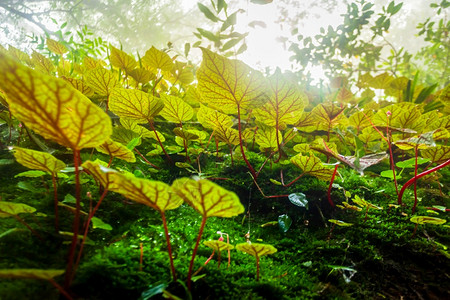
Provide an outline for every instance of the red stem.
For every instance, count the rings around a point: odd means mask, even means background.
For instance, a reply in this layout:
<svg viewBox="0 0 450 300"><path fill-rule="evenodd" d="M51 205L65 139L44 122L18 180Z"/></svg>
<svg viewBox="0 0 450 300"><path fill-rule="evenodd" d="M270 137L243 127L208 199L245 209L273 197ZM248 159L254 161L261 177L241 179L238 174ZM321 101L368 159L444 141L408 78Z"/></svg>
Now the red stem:
<svg viewBox="0 0 450 300"><path fill-rule="evenodd" d="M414 215L418 200L417 195L417 181L414 181L414 195L415 199L414 204L412 210L412 215L413 213ZM418 162L418 145L416 145L415 148L415 167L414 171L415 175L413 176L417 176Z"/></svg>
<svg viewBox="0 0 450 300"><path fill-rule="evenodd" d="M169 162L173 162L172 161L170 157L166 151L160 139L154 126L152 121L151 120L148 122L151 128L155 134L156 137L158 142L162 149L165 155Z"/></svg>
<svg viewBox="0 0 450 300"><path fill-rule="evenodd" d="M237 114L238 118L238 123L239 141L240 147L242 155L243 158L250 171L255 179L256 180L258 176L256 175L258 175L255 171L246 157L245 152L243 148L242 133L241 123L240 116L240 105L237 106L238 112Z"/></svg>
<svg viewBox="0 0 450 300"><path fill-rule="evenodd" d="M77 259L75 263L74 268L72 279L73 281L73 277L79 265L87 236L89 229L90 223L94 215L98 209L103 200L106 196L108 190L109 189L105 188L96 205L93 210L89 212L88 218L85 225L83 238L81 242L80 249L78 253Z"/></svg>
<svg viewBox="0 0 450 300"><path fill-rule="evenodd" d="M52 279L47 280L56 288L58 289L58 290L66 299L71 300L73 299L64 288Z"/></svg>
<svg viewBox="0 0 450 300"><path fill-rule="evenodd" d="M72 272L73 268L74 258L77 244L79 228L80 220L80 214L81 190L80 181L79 162L79 158L80 150L74 150L73 153L74 158L75 176L75 185L76 191L75 189L76 206L73 225L73 235L71 244L68 256L68 261L66 269L65 280L65 288L67 289L71 284L72 279L74 275Z"/></svg>
<svg viewBox="0 0 450 300"><path fill-rule="evenodd" d="M438 170L450 164L450 159L445 162L427 171L421 173L415 176L406 182L403 186L399 193L398 198L398 204L401 205L402 203L402 197L405 190L418 179L429 174Z"/></svg>
<svg viewBox="0 0 450 300"><path fill-rule="evenodd" d="M337 170L339 166L339 164L336 164L335 167L334 171L332 175L328 190L327 195L328 200L329 204L333 207L335 206L331 198L331 193L332 185L334 181Z"/></svg>
<svg viewBox="0 0 450 300"><path fill-rule="evenodd" d="M256 281L259 281L260 275L260 265L259 263L260 259L258 255L254 256L256 257L256 265L257 269L256 276Z"/></svg>
<svg viewBox="0 0 450 300"><path fill-rule="evenodd" d="M136 152L146 163L159 170L160 168L153 164L144 157L146 156L144 156L139 152L137 148L134 148L134 149Z"/></svg>
<svg viewBox="0 0 450 300"><path fill-rule="evenodd" d="M169 261L170 259L170 264L173 280L175 283L177 279L177 278L173 260L172 251L170 240L170 237L167 225L167 222L164 211L160 211L163 223L165 234L168 249Z"/></svg>
<svg viewBox="0 0 450 300"><path fill-rule="evenodd" d="M199 231L199 235L198 233L197 239L193 252L189 267L188 275L187 280L187 285L189 290L191 290L191 283L192 271L196 254L201 238L206 222L207 218L206 216L203 216L201 225Z"/></svg>
<svg viewBox="0 0 450 300"><path fill-rule="evenodd" d="M52 174L52 181L54 192L54 201L55 219L55 229L57 233L59 230L59 222L58 203L58 199L57 188L57 184L55 174Z"/></svg>

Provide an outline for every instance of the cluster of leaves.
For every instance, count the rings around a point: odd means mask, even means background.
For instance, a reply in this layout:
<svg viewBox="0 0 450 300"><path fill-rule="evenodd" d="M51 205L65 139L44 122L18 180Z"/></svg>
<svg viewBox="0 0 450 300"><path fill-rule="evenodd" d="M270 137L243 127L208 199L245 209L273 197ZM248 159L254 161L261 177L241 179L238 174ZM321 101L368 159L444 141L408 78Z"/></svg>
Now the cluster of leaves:
<svg viewBox="0 0 450 300"><path fill-rule="evenodd" d="M405 76L409 77L422 70L423 75L421 80L429 85L437 83L442 87L448 83L449 63L449 38L450 22L446 19L445 10L449 5L449 1L443 0L440 4L431 2L430 7L435 8L438 21L432 21L428 19L423 23L416 25L419 30L418 36L424 36L424 41L431 44L424 47L415 55L403 47L398 48L386 37L391 26L391 22L401 11L403 4L392 1L387 5L383 7L381 13L375 15L374 6L372 2L364 0L358 0L347 5L347 10L342 24L336 27L321 28L320 34L314 37L305 37L298 33L298 29L293 30L292 35L297 36L297 41L291 44L290 49L294 54L291 58L299 63L302 77L311 65L321 65L329 77L342 76L355 79L363 73L370 72L378 73L387 72L395 76Z"/></svg>
<svg viewBox="0 0 450 300"><path fill-rule="evenodd" d="M246 165L255 184L268 165L292 165L298 167L299 176L286 185L281 172L281 183L274 179L271 183L289 186L306 174L332 183L336 172L329 163L343 163L361 173L367 168L390 158L392 175L396 176L395 158L415 158L413 177L417 177L418 155L429 160L425 168L450 161L450 148L447 144L450 134L450 90L449 86L433 94L434 87L423 87L404 77L395 78L386 73L373 77L367 73L360 77L357 86L362 92L355 95L345 78L336 78L328 92L311 88L303 88L288 74L277 70L267 77L238 60L229 59L203 47L202 65L195 67L151 46L144 56L138 58L110 45L108 61L86 56L80 61L74 60L64 45L48 38L46 45L57 59L53 60L35 51L30 57L14 48L0 48L0 98L4 131L27 129L30 137L38 135L72 151L75 187L74 228L66 273L66 288L70 283L81 258L82 244L76 257L82 203L91 199L83 198L80 191L80 171L89 172L105 189L96 206L89 211L83 238L84 244L92 218L108 191L116 192L132 200L153 208L160 213L165 229L172 272L175 276L164 210L178 208L183 200L195 208L203 218L189 269L188 284L192 273L195 256L207 218L212 216L231 217L244 211L236 195L203 178L201 156L215 156L233 165L236 159ZM136 162L135 152L156 171L166 166L160 158L165 157L168 164L184 159L178 166L197 173L198 179L179 178L170 186L166 183L140 178L132 174L109 169L115 159L123 160L130 166ZM55 181L65 164L48 156L17 148L17 160L27 166L50 174ZM111 157L109 162L80 162L81 152L92 148ZM264 162L257 168L249 157L255 153L265 158ZM396 101L375 100L375 92L380 90ZM355 198L368 211L370 203ZM15 144L10 134L3 144ZM59 204L55 196L55 215ZM145 156L139 149L149 151Z"/></svg>

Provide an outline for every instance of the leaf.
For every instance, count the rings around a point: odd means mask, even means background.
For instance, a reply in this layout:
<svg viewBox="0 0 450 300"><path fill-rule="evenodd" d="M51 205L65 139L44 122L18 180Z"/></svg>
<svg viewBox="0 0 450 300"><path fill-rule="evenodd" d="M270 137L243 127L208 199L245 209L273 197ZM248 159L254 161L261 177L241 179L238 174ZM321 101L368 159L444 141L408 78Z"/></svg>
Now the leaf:
<svg viewBox="0 0 450 300"><path fill-rule="evenodd" d="M410 159L402 161L396 163L396 166L400 168L414 168L415 166L416 158L410 158ZM431 161L429 160L431 159L418 157L417 160L417 164L419 165Z"/></svg>
<svg viewBox="0 0 450 300"><path fill-rule="evenodd" d="M164 103L164 107L159 114L168 121L180 124L183 122L190 120L193 116L194 112L191 106L178 97L164 94L162 94L161 97Z"/></svg>
<svg viewBox="0 0 450 300"><path fill-rule="evenodd" d="M269 101L262 107L253 111L256 119L265 124L271 126L277 126L280 130L286 127L287 124L294 124L299 121L304 108L308 102L307 96L300 90L297 83L289 81L281 72L278 68L275 73L269 78L269 88L268 86L269 93Z"/></svg>
<svg viewBox="0 0 450 300"><path fill-rule="evenodd" d="M192 66L188 65L188 64L177 61L176 60L174 66L169 74L170 75L165 77L173 84L175 84L179 82L182 84L188 85L189 84L195 79Z"/></svg>
<svg viewBox="0 0 450 300"><path fill-rule="evenodd" d="M46 44L49 50L52 52L61 56L68 51L67 47L55 40L48 38L46 40Z"/></svg>
<svg viewBox="0 0 450 300"><path fill-rule="evenodd" d="M114 141L111 138L104 143L96 148L99 152L124 160L128 162L134 162L137 160L136 159L133 152L132 152L125 146L124 145Z"/></svg>
<svg viewBox="0 0 450 300"><path fill-rule="evenodd" d="M254 243L241 243L236 245L236 249L240 251L244 252L258 258L262 256L272 254L277 252L277 249L271 245L266 244Z"/></svg>
<svg viewBox="0 0 450 300"><path fill-rule="evenodd" d="M162 212L169 210L178 208L182 203L182 199L172 192L171 187L165 183L158 181L153 181L142 178L138 178L131 174L111 173L112 179L114 186L110 187L110 191L116 192L131 200L145 205L151 207L156 210Z"/></svg>
<svg viewBox="0 0 450 300"><path fill-rule="evenodd" d="M14 147L14 155L18 163L28 168L48 172L54 175L66 167L66 164L62 161L55 158L55 157L48 153L18 147Z"/></svg>
<svg viewBox="0 0 450 300"><path fill-rule="evenodd" d="M96 228L105 230L109 231L113 229L111 225L103 222L102 220L96 217L92 217L91 222L92 220L93 229L97 229Z"/></svg>
<svg viewBox="0 0 450 300"><path fill-rule="evenodd" d="M287 214L283 214L278 217L278 221L279 227L280 228L282 232L286 233L289 229L291 226L293 221L292 220Z"/></svg>
<svg viewBox="0 0 450 300"><path fill-rule="evenodd" d="M50 59L49 59L43 55L35 51L33 51L31 58L31 60L34 66L35 70L45 74L50 75L55 71L55 67Z"/></svg>
<svg viewBox="0 0 450 300"><path fill-rule="evenodd" d="M213 250L221 252L221 251L226 250L230 250L234 248L234 246L225 242L217 240L211 240L207 241L204 241L203 244L208 247L213 249Z"/></svg>
<svg viewBox="0 0 450 300"><path fill-rule="evenodd" d="M82 166L83 170L88 171L90 175L94 177L103 187L108 189L112 188L116 188L118 187L113 185L115 184L113 181L112 174L117 173L115 170L108 168L100 163L101 162L97 160L93 162L88 160L83 163ZM73 198L69 193L67 196L72 198L65 199L64 202L70 203L74 203Z"/></svg>
<svg viewBox="0 0 450 300"><path fill-rule="evenodd" d="M375 205L366 201L365 199L361 198L357 195L356 194L352 200L354 203L361 207L368 208L372 208L380 210L384 209L383 208Z"/></svg>
<svg viewBox="0 0 450 300"><path fill-rule="evenodd" d="M393 180L394 178L394 174L392 170L385 170L380 173L380 176L387 178L389 178ZM396 172L395 173L395 177L396 179L400 179L403 177Z"/></svg>
<svg viewBox="0 0 450 300"><path fill-rule="evenodd" d="M207 107L203 105L200 105L200 109L197 112L197 117L198 121L202 124L203 127L210 128L215 128L219 127L224 128L228 128L233 126L233 122L231 117L225 114L221 113L216 110Z"/></svg>
<svg viewBox="0 0 450 300"><path fill-rule="evenodd" d="M261 73L254 70L240 61L236 60L231 60L214 53L202 47L203 56L203 60L201 65L197 72L198 88L203 98L213 107L225 113L234 113L241 109L246 109L255 108L263 105L267 98L264 93L266 84L264 78Z"/></svg>
<svg viewBox="0 0 450 300"><path fill-rule="evenodd" d="M352 226L354 225L351 223L347 223L343 221L334 219L329 219L328 221L339 226L347 227Z"/></svg>
<svg viewBox="0 0 450 300"><path fill-rule="evenodd" d="M135 140L140 137L140 135L134 131L125 128L121 126L120 126L113 128L113 133L110 138L124 145L128 145L132 140ZM136 146L137 146L141 145L140 144L139 142ZM140 138L139 140L140 143Z"/></svg>
<svg viewBox="0 0 450 300"><path fill-rule="evenodd" d="M333 174L333 170L326 167L322 164L321 160L312 154L309 156L305 156L298 154L291 158L291 162L298 167L303 170L303 174L304 173L314 176L320 179L330 181Z"/></svg>
<svg viewBox="0 0 450 300"><path fill-rule="evenodd" d="M291 193L293 194L289 194L288 198L291 203L299 207L307 208L308 206L308 200L306 199L306 195L302 193Z"/></svg>
<svg viewBox="0 0 450 300"><path fill-rule="evenodd" d="M145 54L142 58L142 62L144 66L148 67L151 69L159 69L163 71L168 71L172 70L173 64L172 60L168 54L155 48L153 45L149 50L147 50Z"/></svg>
<svg viewBox="0 0 450 300"><path fill-rule="evenodd" d="M302 144L297 144L292 148L295 152L304 153L309 152L310 148L310 145L306 143L300 143Z"/></svg>
<svg viewBox="0 0 450 300"><path fill-rule="evenodd" d="M156 78L155 74L143 68L138 68L131 70L129 73L130 76L139 83L145 84L146 83L152 80L156 79Z"/></svg>
<svg viewBox="0 0 450 300"><path fill-rule="evenodd" d="M448 160L450 159L450 146L438 145L436 145L438 146L426 149L420 151L422 157L430 159L433 163L439 163L437 164L443 163Z"/></svg>
<svg viewBox="0 0 450 300"><path fill-rule="evenodd" d="M391 82L394 80L394 77L393 77L387 73L383 73L375 77L371 80L369 82L370 87L372 87L376 89L385 89L389 87Z"/></svg>
<svg viewBox="0 0 450 300"><path fill-rule="evenodd" d="M125 70L128 75L134 68L136 68L137 64L134 58L123 51L118 49L111 45L110 47L111 51L110 56L109 58L112 66Z"/></svg>
<svg viewBox="0 0 450 300"><path fill-rule="evenodd" d="M98 67L88 71L86 74L85 79L86 84L92 88L95 92L102 96L109 96L114 88L120 85L119 84L118 77L108 70L102 67Z"/></svg>
<svg viewBox="0 0 450 300"><path fill-rule="evenodd" d="M432 131L433 132L429 132L425 133L402 140L397 140L395 143L396 146L403 150L407 150L412 149L416 147L418 147L418 149L425 149L427 148L436 146L436 144L433 138L434 132Z"/></svg>
<svg viewBox="0 0 450 300"><path fill-rule="evenodd" d="M21 177L25 177L34 178L43 176L48 174L47 172L36 170L32 170L23 172L20 173L15 175L14 178Z"/></svg>
<svg viewBox="0 0 450 300"><path fill-rule="evenodd" d="M65 270L57 270L51 269L47 270L39 269L0 269L0 278L26 279L50 280L53 280L53 278L64 274Z"/></svg>
<svg viewBox="0 0 450 300"><path fill-rule="evenodd" d="M411 222L422 225L423 224L431 224L440 225L446 223L446 220L444 219L434 217L424 216L415 216L410 219Z"/></svg>
<svg viewBox="0 0 450 300"><path fill-rule="evenodd" d="M351 115L348 120L349 120L349 125L355 128L356 129L356 133L358 134L365 128L369 126L371 126L369 117L370 119L373 113L369 112L365 113L361 111L357 111L357 112ZM367 115L368 118L366 118Z"/></svg>
<svg viewBox="0 0 450 300"><path fill-rule="evenodd" d="M37 210L35 208L25 204L21 203L8 202L4 201L0 201L0 218L11 217L9 216L17 215L23 213L33 213Z"/></svg>
<svg viewBox="0 0 450 300"><path fill-rule="evenodd" d="M61 79L63 79L70 83L72 87L73 87L82 93L87 97L92 97L94 94L94 90L86 84L87 83L83 80L71 78L64 77Z"/></svg>
<svg viewBox="0 0 450 300"><path fill-rule="evenodd" d="M255 139L255 141L260 147L264 149L271 150L275 149L278 147L277 138L277 132L278 134L278 140L280 144L282 140L282 133L274 127L263 126L265 127L259 129Z"/></svg>
<svg viewBox="0 0 450 300"><path fill-rule="evenodd" d="M214 216L219 217L232 217L240 214L244 212L244 208L236 194L227 190L212 182L205 179L200 179L196 180L188 178L181 178L175 180L172 184L172 188L174 192L196 210L205 218Z"/></svg>
<svg viewBox="0 0 450 300"><path fill-rule="evenodd" d="M160 99L142 91L133 89L116 88L112 92L110 98L109 106L112 112L113 112L121 118L124 118L132 120L140 124L149 122L163 109L164 105L163 101Z"/></svg>
<svg viewBox="0 0 450 300"><path fill-rule="evenodd" d="M155 140L157 140L155 132L151 131L144 127L139 125L138 122L132 120L126 119L120 119L120 123L121 123L123 127L136 133L140 136L144 138L151 138ZM161 142L165 142L165 137L160 133L156 131Z"/></svg>
<svg viewBox="0 0 450 300"><path fill-rule="evenodd" d="M101 145L110 135L112 130L110 117L78 91L74 89L65 81L39 73L21 65L0 53L0 88L8 95L7 99L11 112L31 129L45 138L53 140L63 146L76 150Z"/></svg>
<svg viewBox="0 0 450 300"><path fill-rule="evenodd" d="M198 1L197 5L199 9L205 16L207 18L213 22L218 22L220 19L214 14L204 5L199 2Z"/></svg>

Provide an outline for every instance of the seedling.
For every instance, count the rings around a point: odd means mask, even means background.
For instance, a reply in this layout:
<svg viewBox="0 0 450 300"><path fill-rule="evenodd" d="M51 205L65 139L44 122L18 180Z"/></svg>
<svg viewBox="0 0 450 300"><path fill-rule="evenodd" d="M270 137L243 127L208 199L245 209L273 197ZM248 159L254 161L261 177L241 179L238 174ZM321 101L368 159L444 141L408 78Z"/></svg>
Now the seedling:
<svg viewBox="0 0 450 300"><path fill-rule="evenodd" d="M332 235L332 233L336 225L343 227L347 227L352 226L354 225L351 223L347 223L343 221L334 219L329 219L328 221L333 224L331 228L328 236L328 240L330 240Z"/></svg>
<svg viewBox="0 0 450 300"><path fill-rule="evenodd" d="M359 206L363 208L365 208L365 215L364 222L368 221L367 220L367 216L369 209L373 209L382 210L383 208L368 202L362 198L361 198L357 195L355 195L353 199L353 202Z"/></svg>
<svg viewBox="0 0 450 300"><path fill-rule="evenodd" d="M212 182L205 179L197 179L181 178L174 181L172 186L173 191L186 202L201 214L202 220L190 263L189 268L187 282L188 288L191 289L191 278L196 254L201 238L207 219L208 218L213 216L220 217L232 217L240 214L244 212L244 208L236 194L225 189Z"/></svg>
<svg viewBox="0 0 450 300"><path fill-rule="evenodd" d="M255 257L256 259L256 280L259 281L260 275L260 257L266 255L272 254L278 251L277 250L277 249L271 245L267 244L252 243L250 242L248 243L241 243L236 245L236 249L251 255Z"/></svg>
<svg viewBox="0 0 450 300"><path fill-rule="evenodd" d="M414 237L417 229L418 225L428 224L432 224L439 225L446 223L446 220L444 219L434 217L424 216L415 216L411 218L410 221L416 224L413 232L412 237Z"/></svg>

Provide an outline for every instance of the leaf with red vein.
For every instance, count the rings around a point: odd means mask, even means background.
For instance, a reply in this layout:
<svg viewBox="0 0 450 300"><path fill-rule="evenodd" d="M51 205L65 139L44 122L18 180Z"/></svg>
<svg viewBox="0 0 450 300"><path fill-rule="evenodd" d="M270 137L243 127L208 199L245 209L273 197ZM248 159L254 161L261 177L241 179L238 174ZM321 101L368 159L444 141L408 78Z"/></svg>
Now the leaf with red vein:
<svg viewBox="0 0 450 300"><path fill-rule="evenodd" d="M137 90L131 89L117 88L112 91L109 103L111 111L118 115L119 117L133 120L140 124L149 122L163 109L164 105L162 100L147 93Z"/></svg>
<svg viewBox="0 0 450 300"><path fill-rule="evenodd" d="M172 95L161 94L161 98L164 102L164 107L161 112L160 115L168 121L181 124L181 123L189 120L193 117L194 113L192 107L180 98Z"/></svg>
<svg viewBox="0 0 450 300"><path fill-rule="evenodd" d="M333 174L333 170L324 166L321 160L312 154L309 156L304 156L299 154L291 158L291 162L298 167L304 171L302 172L311 175L323 180L330 180Z"/></svg>
<svg viewBox="0 0 450 300"><path fill-rule="evenodd" d="M35 170L40 170L51 173L51 174L55 174L66 167L66 164L62 161L56 158L48 153L27 149L26 148L14 147L14 155L17 161L22 165L28 168Z"/></svg>
<svg viewBox="0 0 450 300"><path fill-rule="evenodd" d="M232 217L240 214L244 212L244 208L236 194L227 190L208 180L204 179L195 180L188 178L182 178L175 180L172 184L172 188L177 195L178 195L191 206L195 209L205 218L214 216L219 217Z"/></svg>
<svg viewBox="0 0 450 300"><path fill-rule="evenodd" d="M269 101L262 107L254 111L255 118L265 124L271 126L277 126L280 131L285 128L287 124L294 124L298 122L308 101L307 96L298 88L298 84L290 81L283 75L279 69L269 78Z"/></svg>
<svg viewBox="0 0 450 300"><path fill-rule="evenodd" d="M217 54L207 49L202 48L203 54L203 61L197 73L198 84L198 88L204 99L211 106L225 113L236 113L238 109L238 105L242 109L249 109L262 106L268 100L265 94L266 88L266 81L260 72L254 70L242 62L237 60L231 60Z"/></svg>
<svg viewBox="0 0 450 300"><path fill-rule="evenodd" d="M106 141L101 145L96 148L99 152L124 160L128 162L134 162L137 160L136 159L133 153L125 146L120 143L114 141L110 139Z"/></svg>
<svg viewBox="0 0 450 300"><path fill-rule="evenodd" d="M7 101L13 115L30 128L45 138L53 140L66 147L76 150L88 147L95 147L103 143L112 133L111 119L104 112L81 93L70 86L70 84L60 79L45 75L21 65L5 55L0 53L0 87L7 95Z"/></svg>

